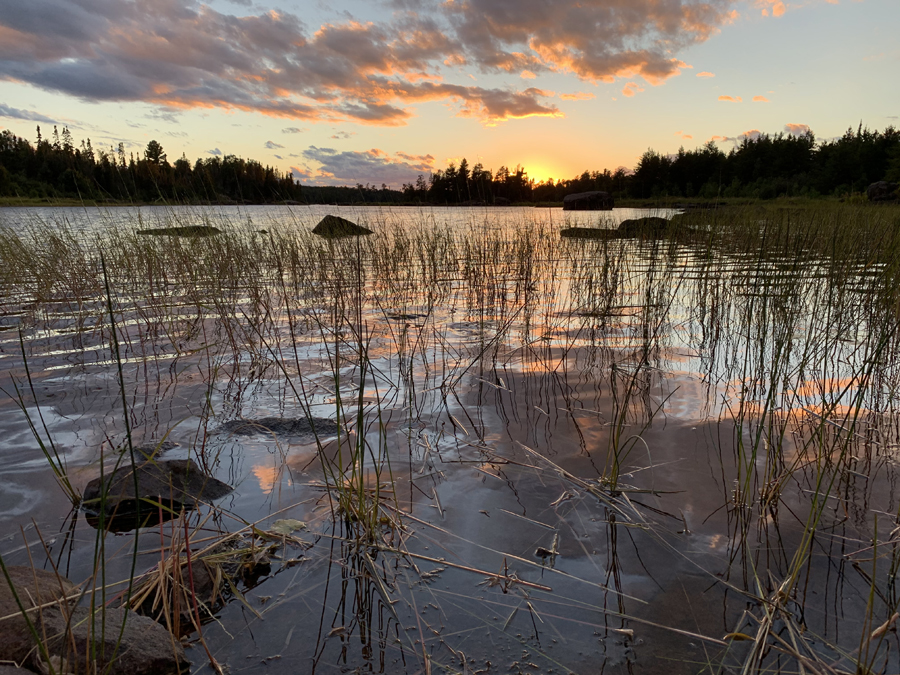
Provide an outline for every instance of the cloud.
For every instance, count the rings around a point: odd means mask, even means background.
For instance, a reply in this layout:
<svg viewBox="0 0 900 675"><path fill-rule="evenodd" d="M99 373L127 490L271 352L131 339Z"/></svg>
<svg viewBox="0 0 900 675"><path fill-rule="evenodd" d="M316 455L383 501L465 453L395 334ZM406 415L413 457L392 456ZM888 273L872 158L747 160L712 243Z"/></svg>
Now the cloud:
<svg viewBox="0 0 900 675"><path fill-rule="evenodd" d="M696 77L701 78L714 78L715 74L711 72L707 71L704 71L697 73Z"/></svg>
<svg viewBox="0 0 900 675"><path fill-rule="evenodd" d="M270 140L263 144L265 148L270 150L283 148L286 146L281 145Z"/></svg>
<svg viewBox="0 0 900 675"><path fill-rule="evenodd" d="M596 98L595 94L588 92L576 92L571 94L559 94L559 98L563 100L573 101L590 100Z"/></svg>
<svg viewBox="0 0 900 675"><path fill-rule="evenodd" d="M623 88L621 92L624 96L629 97L633 97L636 93L643 92L644 88L640 87L640 86L633 82L628 82Z"/></svg>
<svg viewBox="0 0 900 675"><path fill-rule="evenodd" d="M218 148L214 148L216 149L208 150L207 149L206 154L209 154L215 156L220 156L224 153Z"/></svg>
<svg viewBox="0 0 900 675"><path fill-rule="evenodd" d="M0 77L91 101L141 101L171 111L211 108L248 111L297 120L403 125L414 115L413 104L435 101L452 104L456 113L492 124L525 116L563 116L538 88L518 89L519 74L553 72L595 82L641 79L658 85L688 66L676 56L691 46L703 41L734 19L737 0L589 0L458 0L440 3L394 0L399 11L379 22L364 23L348 19L309 27L295 14L279 10L236 16L198 0L30 0L26 3L3 0L0 21ZM508 86L488 88L455 84L442 79L446 63L469 71L512 76ZM246 8L248 0L233 0Z"/></svg>
<svg viewBox="0 0 900 675"><path fill-rule="evenodd" d="M760 95L758 95L753 97L752 101L755 102L770 102L770 100L764 96Z"/></svg>
<svg viewBox="0 0 900 675"><path fill-rule="evenodd" d="M338 131L337 133L331 136L332 139L345 140L350 138L356 135L356 132Z"/></svg>
<svg viewBox="0 0 900 675"><path fill-rule="evenodd" d="M301 133L309 129L294 127L289 127L282 129L282 133L287 134L294 134Z"/></svg>
<svg viewBox="0 0 900 675"><path fill-rule="evenodd" d="M397 187L404 183L414 182L418 175L430 173L433 169L434 159L432 155L411 155L401 152L396 153L392 156L379 149L372 149L365 151L348 151L340 152L334 149L311 146L302 153L304 159L319 165L319 169L313 170L307 167L291 167L295 176L301 176L303 181L329 185L355 185L359 183L387 184Z"/></svg>
<svg viewBox="0 0 900 675"><path fill-rule="evenodd" d="M757 129L751 129L753 130L746 131L738 135L736 139L728 139L731 140L735 140L736 142L740 142L746 140L757 141L763 133Z"/></svg>
<svg viewBox="0 0 900 675"><path fill-rule="evenodd" d="M769 16L770 14L775 17L780 17L786 12L786 4L781 0L755 0L755 4L761 11L762 16Z"/></svg>
<svg viewBox="0 0 900 675"><path fill-rule="evenodd" d="M787 123L784 128L784 132L789 135L796 137L807 135L812 131L809 126L805 124Z"/></svg>
<svg viewBox="0 0 900 675"><path fill-rule="evenodd" d="M683 139L684 140L692 140L693 136L689 134L684 133L681 131L677 131L674 135L679 137Z"/></svg>
<svg viewBox="0 0 900 675"><path fill-rule="evenodd" d="M673 54L703 41L736 16L733 0L628 0L554 0L456 0L443 4L457 40L465 48L467 61L487 71L516 72L526 69L536 73L546 70L561 73L569 72L584 80L610 82L617 78L643 77L650 84L658 84L679 73L686 65Z"/></svg>
<svg viewBox="0 0 900 675"><path fill-rule="evenodd" d="M34 111L25 110L19 109L0 103L0 117L34 121L49 124L57 124L57 121Z"/></svg>
<svg viewBox="0 0 900 675"><path fill-rule="evenodd" d="M729 102L742 102L742 97L734 97L725 95L721 95L718 97L718 101Z"/></svg>
<svg viewBox="0 0 900 675"><path fill-rule="evenodd" d="M521 78L526 79L534 79L537 77L535 73L529 70L523 70L520 75Z"/></svg>

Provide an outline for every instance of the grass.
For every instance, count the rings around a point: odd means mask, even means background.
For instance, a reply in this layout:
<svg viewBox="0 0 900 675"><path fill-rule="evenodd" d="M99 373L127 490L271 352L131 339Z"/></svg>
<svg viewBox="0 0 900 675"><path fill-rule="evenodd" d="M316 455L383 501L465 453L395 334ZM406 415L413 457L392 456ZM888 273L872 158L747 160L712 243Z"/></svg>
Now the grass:
<svg viewBox="0 0 900 675"><path fill-rule="evenodd" d="M213 433L218 417L273 404L287 416L329 415L341 428L336 438L315 438L316 478L307 489L325 496L311 530L333 546L309 548L308 580L326 596L312 600L336 614L321 617L313 660L342 659L351 666L396 657L412 672L467 672L469 649L497 663L502 649L526 650L539 668L590 672L605 659L673 658L672 672L895 672L895 634L898 507L890 492L897 420L900 212L892 208L794 203L739 206L689 213L678 222L691 236L647 241L562 241L544 220L474 221L449 227L406 213L366 224L378 234L360 240L324 241L311 236L301 212L281 223L229 222L223 234L201 240L139 236L140 221L83 234L51 221L0 233L0 289L27 310L14 313L28 384L15 395L26 415L25 392L40 405L33 380L61 342L82 361L118 375L119 409L134 410L138 392L154 381L168 388L189 370L207 393L190 452L210 471L223 471L227 460ZM237 512L219 505L182 518L180 527L159 527L158 560L147 576L123 567L97 536L95 586L104 590L106 563L134 587L134 606L150 601L177 634L181 613L215 665L229 649L225 604L202 608L191 591L189 554L214 566L232 606L243 606L251 624L288 611L288 600L259 609L252 586L240 591L236 570L268 560L283 578L295 572L274 554L272 535ZM679 433L683 387L702 391L702 402L689 403L691 424L715 435L701 480L679 466L701 450L667 445L667 428ZM652 613L656 586L665 605L691 577L672 577L672 569L699 576L720 612ZM77 483L56 446L44 444L60 483L74 497ZM515 500L471 490L472 471L489 485L513 485ZM551 646L572 630L589 666ZM297 604L313 592L270 580ZM289 448L274 461L294 472ZM37 437L50 439L53 428L33 423ZM131 562L147 558L134 539ZM340 577L339 593L331 592L331 569ZM652 646L682 640L670 653ZM118 442L136 432L120 424ZM699 591L687 600L710 607ZM486 584L472 591L471 576Z"/></svg>

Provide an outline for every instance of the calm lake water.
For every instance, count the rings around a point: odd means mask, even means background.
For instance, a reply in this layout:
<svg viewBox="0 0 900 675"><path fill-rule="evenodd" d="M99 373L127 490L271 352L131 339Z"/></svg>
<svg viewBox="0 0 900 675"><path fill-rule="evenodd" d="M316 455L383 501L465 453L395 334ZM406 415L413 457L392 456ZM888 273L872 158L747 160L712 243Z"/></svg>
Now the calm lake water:
<svg viewBox="0 0 900 675"><path fill-rule="evenodd" d="M32 228L62 223L78 235L206 222L246 238L210 253L214 240L163 242L109 270L120 356L113 358L106 291L82 280L96 274L96 260L45 289L38 281L4 285L0 319L0 550L7 564L53 561L76 583L91 577L97 533L63 494L36 439L52 439L70 482L78 490L115 462L129 428L136 444L174 441L164 457L192 457L236 490L215 504L187 516L199 546L236 531L243 546L272 547L266 568L238 584L244 599L231 598L202 629L210 650L229 673L634 673L738 672L754 655L751 637L767 625L757 665L775 672L797 672L790 645L811 663L842 668L896 605L890 558L870 555L873 540L890 550L897 511L894 406L896 333L883 328L872 307L874 266L865 262L847 272L811 251L764 254L702 239L597 242L560 240L557 229L572 225L613 227L626 218L675 213L622 209L599 213L517 208L248 207L0 208L0 226L24 235ZM382 503L377 542L360 547L334 512L319 454L342 461L362 442L364 487ZM265 240L255 230L307 231L329 212L375 229L359 246ZM346 423L346 434L324 437L227 431L227 421L308 415ZM133 532L107 536L106 579L126 579L132 563ZM138 570L150 569L177 528L171 523L140 530ZM253 538L244 527L288 518L304 522L294 541ZM891 631L869 645L875 672L897 672L898 637ZM212 671L195 632L188 637L192 672Z"/></svg>

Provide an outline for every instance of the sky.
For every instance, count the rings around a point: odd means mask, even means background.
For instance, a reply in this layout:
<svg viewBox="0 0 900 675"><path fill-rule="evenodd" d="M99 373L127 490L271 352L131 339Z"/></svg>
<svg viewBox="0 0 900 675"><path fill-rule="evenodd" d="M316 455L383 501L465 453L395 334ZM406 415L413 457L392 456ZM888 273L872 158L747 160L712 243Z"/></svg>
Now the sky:
<svg viewBox="0 0 900 675"><path fill-rule="evenodd" d="M745 135L812 132L823 141L863 124L873 130L900 124L900 0L227 0L0 0L0 127L34 142L38 124L46 137L55 125L69 128L77 143L89 137L95 150L119 145L139 156L151 139L162 143L170 161L236 155L291 172L304 185L384 184L396 188L464 158L492 170L521 165L535 181L573 177L587 171L633 167L648 148L667 154L713 142L727 153Z"/></svg>

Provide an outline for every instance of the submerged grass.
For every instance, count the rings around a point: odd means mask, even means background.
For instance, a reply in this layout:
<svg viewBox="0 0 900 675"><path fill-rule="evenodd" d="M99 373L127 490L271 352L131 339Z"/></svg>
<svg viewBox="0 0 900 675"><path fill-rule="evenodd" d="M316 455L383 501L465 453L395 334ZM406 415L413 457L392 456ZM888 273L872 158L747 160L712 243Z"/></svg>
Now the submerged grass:
<svg viewBox="0 0 900 675"><path fill-rule="evenodd" d="M897 502L888 487L895 478L900 380L900 213L897 209L844 206L781 209L750 206L678 215L669 238L650 240L565 241L541 222L472 222L452 228L429 223L366 222L378 234L364 239L319 240L298 219L258 231L252 223L234 222L220 235L201 239L138 236L139 225L78 234L54 222L0 233L0 283L11 323L20 327L23 362L48 364L60 342L84 362L119 372L122 407L141 382L178 379L160 363L187 359L204 380L211 415L241 414L241 398L252 388L276 382L282 414L309 419L333 528L325 535L341 547L327 556L341 567L341 612L350 592L358 603L352 613L319 630L318 664L334 640L358 630L361 660L371 663L375 652L408 655L424 671L469 672L462 638L456 643L423 619L423 598L439 609L441 623L472 608L450 592L429 590L428 582L446 569L487 578L487 600L510 611L499 633L532 651L542 668L576 667L539 638L576 617L619 642L618 662L634 665L634 625L706 644L705 658L679 652L683 672L895 672L899 666L893 632L900 599L894 579L900 564ZM528 522L552 530L531 559L459 529L459 500L447 511L443 473L452 465L537 490L559 485L563 493ZM191 628L199 631L216 609L195 604L196 594L177 587L190 553L225 570L257 559L261 529L224 527L198 550L184 516L183 527L161 535L159 563L130 596L135 607L151 600L178 633L173 602L187 606ZM692 424L716 424L718 449L709 466L719 510L692 516L692 484L675 485L660 458L674 455L651 440L663 424L678 425L676 409L687 369L705 394ZM666 577L651 558L676 560L722 594L721 635L644 613L639 575ZM219 467L204 416L192 451L204 467ZM52 444L46 454L67 494L78 496L65 462ZM710 531L701 515L725 532L724 555L694 545ZM580 451L554 460L553 428L576 438ZM335 441L315 433L314 418L326 412L340 427ZM528 616L532 637L516 637L509 629L519 615ZM584 602L573 589L584 585L601 594L599 603ZM586 521L605 533L600 542L582 541ZM812 593L824 573L828 579L823 599ZM457 561L454 541L476 558ZM250 549L222 546L247 535ZM232 583L227 592L257 614ZM425 551L428 541L444 550L439 556ZM220 519L226 512L215 508L203 517ZM587 562L565 568L571 555ZM549 579L526 578L533 569ZM475 622L490 634L499 627Z"/></svg>

